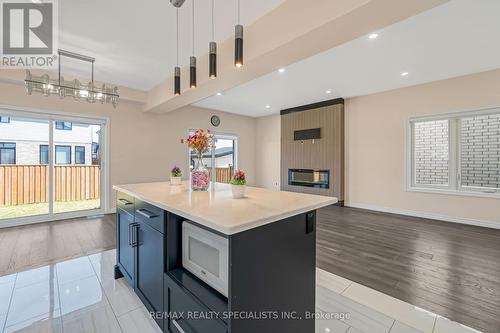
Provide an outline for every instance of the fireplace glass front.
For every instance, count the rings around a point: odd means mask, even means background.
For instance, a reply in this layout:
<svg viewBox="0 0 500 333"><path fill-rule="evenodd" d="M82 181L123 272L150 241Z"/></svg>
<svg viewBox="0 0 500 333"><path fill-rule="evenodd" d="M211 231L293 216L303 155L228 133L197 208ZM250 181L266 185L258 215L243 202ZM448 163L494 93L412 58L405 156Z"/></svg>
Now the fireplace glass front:
<svg viewBox="0 0 500 333"><path fill-rule="evenodd" d="M289 169L288 174L288 184L290 185L310 187L329 189L329 180L330 170L297 169Z"/></svg>

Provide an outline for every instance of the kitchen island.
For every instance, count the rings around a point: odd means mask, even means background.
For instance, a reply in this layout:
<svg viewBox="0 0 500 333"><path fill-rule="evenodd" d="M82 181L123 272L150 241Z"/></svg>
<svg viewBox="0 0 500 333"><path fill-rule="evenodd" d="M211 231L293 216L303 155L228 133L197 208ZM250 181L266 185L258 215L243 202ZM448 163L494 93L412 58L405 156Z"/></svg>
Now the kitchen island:
<svg viewBox="0 0 500 333"><path fill-rule="evenodd" d="M247 186L246 197L241 199L232 199L230 185L218 183L211 185L209 192L191 192L187 183L172 185L166 182L113 186L117 192L117 263L115 267L115 278L125 277L148 309L155 314L155 320L164 332L185 333L314 332L314 318L307 315L315 312L315 225L316 209L336 203L336 198L289 192L273 191ZM216 266L210 265L214 271L213 277L226 282L225 289L218 288L211 280L187 268L185 252L191 249L183 235L183 229L189 225L215 238L224 240L226 245L226 260ZM207 248L207 256L215 250Z"/></svg>

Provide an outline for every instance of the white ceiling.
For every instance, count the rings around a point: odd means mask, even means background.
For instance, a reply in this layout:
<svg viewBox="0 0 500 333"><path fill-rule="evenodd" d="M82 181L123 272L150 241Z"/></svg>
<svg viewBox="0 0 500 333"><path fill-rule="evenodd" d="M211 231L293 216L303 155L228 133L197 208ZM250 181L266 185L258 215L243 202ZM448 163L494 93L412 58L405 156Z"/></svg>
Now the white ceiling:
<svg viewBox="0 0 500 333"><path fill-rule="evenodd" d="M448 3L376 32L380 36L376 39L370 39L365 36L287 67L284 73L273 72L225 92L220 96L212 96L193 105L256 117L279 113L279 110L334 98L359 96L483 71L500 67L500 0L453 0ZM401 72L409 72L408 76L402 77ZM326 94L325 90L331 90L332 94Z"/></svg>
<svg viewBox="0 0 500 333"><path fill-rule="evenodd" d="M176 39L175 20L175 9L168 0L142 0L138 1L110 0L59 0L59 48L96 57L96 80L143 90L148 90L168 78L171 74L176 63L175 48ZM197 56L206 53L211 35L211 0L195 0L195 7L195 52ZM236 0L215 0L215 41L221 41L233 35L236 22ZM191 20L191 8L192 0L187 0L179 12L180 24L180 66L189 64L189 57L192 53ZM248 25L283 2L285 0L241 0L241 24ZM88 76L88 67L71 61L62 64L63 76Z"/></svg>

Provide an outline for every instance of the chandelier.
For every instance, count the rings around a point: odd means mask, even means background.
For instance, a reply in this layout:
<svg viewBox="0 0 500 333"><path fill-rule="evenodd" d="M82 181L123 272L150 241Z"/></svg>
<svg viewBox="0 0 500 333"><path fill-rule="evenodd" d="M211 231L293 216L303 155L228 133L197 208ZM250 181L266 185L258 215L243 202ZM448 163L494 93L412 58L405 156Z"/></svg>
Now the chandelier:
<svg viewBox="0 0 500 333"><path fill-rule="evenodd" d="M66 97L73 97L75 101L84 100L90 103L100 102L101 104L110 103L115 109L119 100L118 89L116 86L113 87L103 84L99 86L94 84L94 68L95 58L75 53L62 50L58 50L58 79L51 79L47 73L40 76L33 75L28 69L26 72L25 86L28 95L32 95L33 92L41 93L46 96L57 95L62 99ZM61 75L61 57L66 57L92 63L91 81L86 85L82 84L79 80L75 79L71 81L66 81Z"/></svg>

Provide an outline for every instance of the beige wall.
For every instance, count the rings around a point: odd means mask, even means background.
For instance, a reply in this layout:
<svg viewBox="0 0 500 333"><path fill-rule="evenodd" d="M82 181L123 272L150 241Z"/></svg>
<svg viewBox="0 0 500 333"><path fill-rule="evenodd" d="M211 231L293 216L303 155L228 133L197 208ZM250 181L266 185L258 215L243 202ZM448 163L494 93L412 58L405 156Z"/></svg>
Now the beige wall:
<svg viewBox="0 0 500 333"><path fill-rule="evenodd" d="M281 122L280 115L274 115L256 119L255 140L255 163L256 185L273 190L280 190L280 156Z"/></svg>
<svg viewBox="0 0 500 333"><path fill-rule="evenodd" d="M255 119L211 110L192 107L186 107L165 115L158 115L142 112L139 104L121 103L116 110L109 105L91 104L84 102L75 102L69 98L62 100L56 97L46 97L39 95L27 96L22 85L0 83L0 105L6 105L42 109L62 112L109 117L110 121L110 185L128 183L168 180L170 168L175 164L180 166L186 176L188 170L187 163L187 147L180 144L180 139L186 135L189 128L210 128L210 115L217 114L221 119L221 124L217 131L239 134L239 167L247 170L249 184L255 184L254 155ZM114 209L114 191L111 191L111 209Z"/></svg>
<svg viewBox="0 0 500 333"><path fill-rule="evenodd" d="M347 100L346 107L346 202L351 204L382 209L393 209L462 221L475 220L487 221L500 223L500 199L484 198L451 195L408 192L405 189L406 137L406 124L410 116L441 113L500 106L500 70L488 72L421 85Z"/></svg>
<svg viewBox="0 0 500 333"><path fill-rule="evenodd" d="M467 222L485 221L500 224L500 199L485 198L451 195L407 192L405 187L406 149L406 124L410 116L461 111L500 106L500 70L467 76L346 100L346 203L362 207ZM274 182L279 182L280 154L279 142L280 132L280 115L256 119L256 164L257 186L275 188Z"/></svg>
<svg viewBox="0 0 500 333"><path fill-rule="evenodd" d="M346 202L373 208L393 209L465 220L479 220L500 222L500 200L460 196L405 192L405 141L407 119L413 115L439 113L500 106L500 70L497 70L403 89L346 100ZM139 104L122 104L116 110L111 107L83 102L74 102L70 99L60 100L56 97L26 96L23 86L1 83L0 88L0 104L110 117L110 172L111 184L164 180L169 178L168 170L173 164L177 164L187 171L186 149L178 141L190 128L209 127L209 119L212 114L217 114L222 118L219 131L238 134L240 138L240 167L248 172L249 183L272 189L279 189L280 151L280 115L256 119L191 107L187 107L163 116L140 112Z"/></svg>

